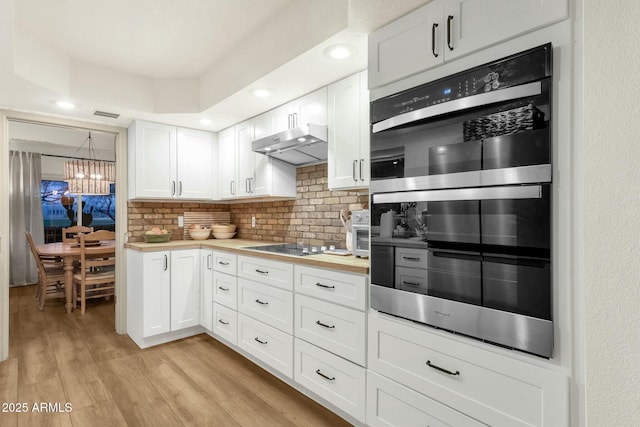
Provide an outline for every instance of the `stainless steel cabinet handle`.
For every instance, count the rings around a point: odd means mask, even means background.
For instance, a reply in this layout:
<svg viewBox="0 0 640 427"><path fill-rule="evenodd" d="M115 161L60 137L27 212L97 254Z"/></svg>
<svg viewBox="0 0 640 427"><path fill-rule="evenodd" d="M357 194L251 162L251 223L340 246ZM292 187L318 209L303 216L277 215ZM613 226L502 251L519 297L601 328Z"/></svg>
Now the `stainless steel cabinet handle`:
<svg viewBox="0 0 640 427"><path fill-rule="evenodd" d="M357 160L354 160L353 162L352 173L352 177L354 181L357 181L356 174L356 168Z"/></svg>
<svg viewBox="0 0 640 427"><path fill-rule="evenodd" d="M225 322L224 320L220 319L219 318L218 322L224 325L229 325L229 322Z"/></svg>
<svg viewBox="0 0 640 427"><path fill-rule="evenodd" d="M420 285L419 283L403 281L402 283L405 285L417 287L421 286Z"/></svg>
<svg viewBox="0 0 640 427"><path fill-rule="evenodd" d="M174 181L172 181L172 186L171 195L174 196L176 192L176 182Z"/></svg>
<svg viewBox="0 0 640 427"><path fill-rule="evenodd" d="M256 272L260 274L269 274L269 271L264 271L259 269L255 269Z"/></svg>
<svg viewBox="0 0 640 427"><path fill-rule="evenodd" d="M436 28L438 27L438 23L433 23L432 26L432 52L433 56L437 58L439 56L435 49L436 41Z"/></svg>
<svg viewBox="0 0 640 427"><path fill-rule="evenodd" d="M420 261L420 258L416 257L412 257L402 256L402 259L412 261Z"/></svg>
<svg viewBox="0 0 640 427"><path fill-rule="evenodd" d="M363 167L364 159L360 159L360 180L363 181L364 181L363 174Z"/></svg>
<svg viewBox="0 0 640 427"><path fill-rule="evenodd" d="M168 268L168 257L165 253L164 258L164 270L165 272Z"/></svg>
<svg viewBox="0 0 640 427"><path fill-rule="evenodd" d="M335 289L335 286L333 285L326 285L319 282L318 283L317 281L316 286L329 289Z"/></svg>
<svg viewBox="0 0 640 427"><path fill-rule="evenodd" d="M245 181L245 190L247 194L250 193L249 188L249 178L246 178Z"/></svg>
<svg viewBox="0 0 640 427"><path fill-rule="evenodd" d="M316 323L317 324L320 326L330 329L335 329L335 325L328 325L324 323L319 320L317 320Z"/></svg>
<svg viewBox="0 0 640 427"><path fill-rule="evenodd" d="M427 365L428 366L432 368L452 376L459 376L460 374L460 372L456 370L457 371L453 372L444 368L438 366L431 363L429 359L426 363Z"/></svg>
<svg viewBox="0 0 640 427"><path fill-rule="evenodd" d="M330 377L324 374L319 370L321 369L318 369L314 372L320 376L330 381L335 381L335 377Z"/></svg>
<svg viewBox="0 0 640 427"><path fill-rule="evenodd" d="M212 268L211 263L212 255L210 254L208 254L207 259L207 269L211 270Z"/></svg>
<svg viewBox="0 0 640 427"><path fill-rule="evenodd" d="M450 50L452 51L454 48L451 43L451 38L452 40L451 33L451 23L454 17L455 16L449 15L447 19L447 44Z"/></svg>
<svg viewBox="0 0 640 427"><path fill-rule="evenodd" d="M267 305L270 303L263 301L259 300L261 299L256 299L255 302L262 305Z"/></svg>
<svg viewBox="0 0 640 427"><path fill-rule="evenodd" d="M260 340L258 337L255 337L254 340L263 345L269 344L267 343L269 342L265 340L265 341Z"/></svg>
<svg viewBox="0 0 640 427"><path fill-rule="evenodd" d="M218 289L219 289L226 292L227 291L229 291L229 288L224 288L226 287L219 286Z"/></svg>
<svg viewBox="0 0 640 427"><path fill-rule="evenodd" d="M220 265L227 266L229 265L229 262L218 261L219 266Z"/></svg>
<svg viewBox="0 0 640 427"><path fill-rule="evenodd" d="M183 191L182 190L182 181L179 181L179 191L178 195L181 196Z"/></svg>

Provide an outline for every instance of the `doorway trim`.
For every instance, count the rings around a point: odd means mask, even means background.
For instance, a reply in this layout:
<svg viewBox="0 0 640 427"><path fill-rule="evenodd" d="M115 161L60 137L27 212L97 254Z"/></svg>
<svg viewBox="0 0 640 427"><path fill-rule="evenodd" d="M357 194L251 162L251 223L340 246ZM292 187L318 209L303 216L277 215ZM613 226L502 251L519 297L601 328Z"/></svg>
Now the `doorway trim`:
<svg viewBox="0 0 640 427"><path fill-rule="evenodd" d="M0 223L0 361L7 359L9 354L9 238L9 196L8 192L9 172L9 122L18 121L30 123L77 128L89 131L94 130L115 134L116 180L117 185L116 198L116 294L115 317L115 331L120 334L126 333L126 259L124 245L127 240L128 225L127 216L127 128L44 115L6 110L0 110L0 184L0 218L5 218Z"/></svg>

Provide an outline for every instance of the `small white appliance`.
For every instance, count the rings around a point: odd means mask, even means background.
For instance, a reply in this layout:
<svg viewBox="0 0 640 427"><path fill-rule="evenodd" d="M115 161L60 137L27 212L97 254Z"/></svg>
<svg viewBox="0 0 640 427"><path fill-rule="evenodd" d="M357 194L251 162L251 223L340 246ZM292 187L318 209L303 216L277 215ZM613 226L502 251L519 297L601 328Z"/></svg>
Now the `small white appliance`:
<svg viewBox="0 0 640 427"><path fill-rule="evenodd" d="M353 254L357 257L362 257L369 258L369 241L370 219L369 210L352 211L352 248Z"/></svg>

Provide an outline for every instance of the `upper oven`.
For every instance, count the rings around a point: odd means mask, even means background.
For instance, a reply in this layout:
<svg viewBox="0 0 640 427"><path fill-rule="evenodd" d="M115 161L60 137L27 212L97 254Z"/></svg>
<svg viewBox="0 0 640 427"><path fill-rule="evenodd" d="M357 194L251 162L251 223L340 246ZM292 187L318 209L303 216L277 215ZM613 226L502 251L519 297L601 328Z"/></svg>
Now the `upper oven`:
<svg viewBox="0 0 640 427"><path fill-rule="evenodd" d="M371 240L371 297L374 309L545 357L551 357L553 342L552 303L552 145L551 141L552 69L552 46L547 44L372 102L371 107Z"/></svg>

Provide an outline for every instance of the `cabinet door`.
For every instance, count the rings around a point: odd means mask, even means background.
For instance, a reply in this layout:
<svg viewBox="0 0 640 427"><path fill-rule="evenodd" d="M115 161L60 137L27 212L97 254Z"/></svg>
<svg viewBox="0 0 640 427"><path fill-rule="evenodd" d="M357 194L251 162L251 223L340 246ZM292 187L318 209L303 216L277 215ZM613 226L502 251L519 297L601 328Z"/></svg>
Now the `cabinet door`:
<svg viewBox="0 0 640 427"><path fill-rule="evenodd" d="M235 197L237 184L236 179L236 153L235 128L231 127L220 132L218 136L218 164L219 168L218 183L218 194L221 199L226 199Z"/></svg>
<svg viewBox="0 0 640 427"><path fill-rule="evenodd" d="M144 253L142 262L143 274L142 273L143 281L142 285L143 289L142 298L143 320L143 331L142 336L147 337L160 334L165 333L170 331L171 311L171 293L170 252L165 251L163 252L152 252ZM131 287L137 284L130 284Z"/></svg>
<svg viewBox="0 0 640 427"><path fill-rule="evenodd" d="M369 35L368 69L369 73L369 88L376 88L443 63L442 40L446 27L446 23L442 21L442 2L436 0L393 22ZM431 37L435 34L435 40Z"/></svg>
<svg viewBox="0 0 640 427"><path fill-rule="evenodd" d="M328 87L329 106L328 143L328 185L330 189L342 189L362 186L359 173L362 166L360 162L360 143L362 126L360 111L362 107L360 93L360 74L355 74Z"/></svg>
<svg viewBox="0 0 640 427"><path fill-rule="evenodd" d="M200 271L199 267L200 249L193 249L191 250L179 250L171 252L171 330L173 331L198 325L200 322Z"/></svg>
<svg viewBox="0 0 640 427"><path fill-rule="evenodd" d="M445 55L447 60L464 55L496 43L522 34L564 19L568 16L568 1L564 0L551 1L541 0L457 0L444 2L444 14L443 18L444 32L444 45ZM447 32L447 25L450 30L450 36Z"/></svg>
<svg viewBox="0 0 640 427"><path fill-rule="evenodd" d="M310 123L325 126L327 125L327 87L323 87L296 100L293 121L294 127L305 125Z"/></svg>
<svg viewBox="0 0 640 427"><path fill-rule="evenodd" d="M274 109L266 113L271 117L272 129L272 134L280 132L285 131L292 128L294 124L293 122L295 109L295 104L292 102L290 102Z"/></svg>
<svg viewBox="0 0 640 427"><path fill-rule="evenodd" d="M133 140L129 143L134 145L134 157L130 166L130 174L135 175L135 187L131 197L170 198L176 195L176 127L162 124L143 122L135 122Z"/></svg>
<svg viewBox="0 0 640 427"><path fill-rule="evenodd" d="M255 178L255 169L256 153L252 152L253 132L251 121L246 121L235 126L235 135L237 151L237 186L236 197L246 197L251 196L251 187Z"/></svg>
<svg viewBox="0 0 640 427"><path fill-rule="evenodd" d="M360 79L360 89L359 93L360 99L360 107L359 111L360 115L358 121L360 128L360 168L359 173L360 181L360 185L366 187L370 186L370 138L371 134L370 127L370 99L368 87L368 74L367 69L359 73Z"/></svg>
<svg viewBox="0 0 640 427"><path fill-rule="evenodd" d="M200 304L200 324L208 330L213 331L213 283L214 279L213 260L213 254L211 250L201 249L200 254L201 281Z"/></svg>
<svg viewBox="0 0 640 427"><path fill-rule="evenodd" d="M188 199L204 199L209 200L214 197L214 180L216 168L214 165L214 142L213 133L191 129L178 128L177 133L177 197Z"/></svg>

